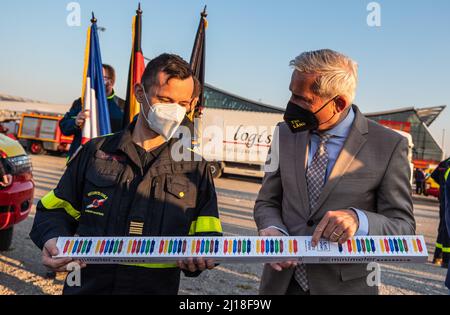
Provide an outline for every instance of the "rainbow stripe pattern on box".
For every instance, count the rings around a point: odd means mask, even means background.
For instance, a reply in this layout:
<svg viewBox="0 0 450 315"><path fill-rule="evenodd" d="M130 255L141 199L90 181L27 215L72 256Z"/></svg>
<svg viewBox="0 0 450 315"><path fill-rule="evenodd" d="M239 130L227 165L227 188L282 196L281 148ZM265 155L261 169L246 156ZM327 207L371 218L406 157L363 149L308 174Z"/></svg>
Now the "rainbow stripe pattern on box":
<svg viewBox="0 0 450 315"><path fill-rule="evenodd" d="M202 257L214 259L219 262L262 263L298 259L307 263L365 263L373 261L386 262L426 262L428 255L425 241L423 236L368 236L366 237L354 237L342 245L323 240L314 248L311 244L311 237L137 237L85 237L71 238L63 237L58 239L57 245L59 252L58 258L69 257L82 260L91 263L102 264L156 262L172 262L192 257Z"/></svg>

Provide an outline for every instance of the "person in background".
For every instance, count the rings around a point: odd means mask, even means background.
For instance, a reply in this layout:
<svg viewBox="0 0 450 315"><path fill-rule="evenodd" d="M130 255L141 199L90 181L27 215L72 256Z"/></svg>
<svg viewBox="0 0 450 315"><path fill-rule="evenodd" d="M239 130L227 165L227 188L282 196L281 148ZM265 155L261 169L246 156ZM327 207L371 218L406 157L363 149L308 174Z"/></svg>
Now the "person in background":
<svg viewBox="0 0 450 315"><path fill-rule="evenodd" d="M438 228L438 233L435 252L433 262L434 264L442 267L443 268L448 268L448 264L450 256L450 238L448 232L446 221L445 208L445 183L446 179L445 176L450 166L450 158L441 162L431 175L432 179L439 184L440 188L439 194L440 208L440 220Z"/></svg>
<svg viewBox="0 0 450 315"><path fill-rule="evenodd" d="M444 193L443 197L445 205L445 215L447 232L447 236L450 237L450 166L446 171L444 175L445 182ZM449 295L450 293L450 267L448 267L447 275L446 280L446 286L449 290Z"/></svg>
<svg viewBox="0 0 450 315"><path fill-rule="evenodd" d="M0 158L0 188L3 188L7 186L11 183L11 177L7 172L5 168L3 158Z"/></svg>
<svg viewBox="0 0 450 315"><path fill-rule="evenodd" d="M89 115L89 110L82 110L82 102L80 97L79 99L75 100L70 110L59 123L61 131L65 136L74 136L73 142L68 153L69 159L81 145L82 137L82 129L85 122ZM116 74L114 69L111 65L103 64L103 73L108 105L112 132L115 133L122 130L123 116L125 101L117 96L116 95L114 89L116 78Z"/></svg>
<svg viewBox="0 0 450 315"><path fill-rule="evenodd" d="M423 170L419 168L417 168L415 172L416 193L416 194L421 195L424 193L425 183L425 174Z"/></svg>

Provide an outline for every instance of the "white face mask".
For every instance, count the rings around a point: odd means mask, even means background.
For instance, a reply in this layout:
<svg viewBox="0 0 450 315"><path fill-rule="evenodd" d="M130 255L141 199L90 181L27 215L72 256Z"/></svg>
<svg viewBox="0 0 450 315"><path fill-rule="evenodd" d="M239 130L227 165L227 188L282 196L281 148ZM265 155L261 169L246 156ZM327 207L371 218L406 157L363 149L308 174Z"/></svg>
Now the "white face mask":
<svg viewBox="0 0 450 315"><path fill-rule="evenodd" d="M167 141L171 139L181 124L185 117L186 113L186 108L176 103L170 104L164 103L151 105L144 91L144 96L148 106L150 107L148 114L145 118L150 128L154 131L159 134ZM141 110L144 115L144 113L142 104L141 103Z"/></svg>

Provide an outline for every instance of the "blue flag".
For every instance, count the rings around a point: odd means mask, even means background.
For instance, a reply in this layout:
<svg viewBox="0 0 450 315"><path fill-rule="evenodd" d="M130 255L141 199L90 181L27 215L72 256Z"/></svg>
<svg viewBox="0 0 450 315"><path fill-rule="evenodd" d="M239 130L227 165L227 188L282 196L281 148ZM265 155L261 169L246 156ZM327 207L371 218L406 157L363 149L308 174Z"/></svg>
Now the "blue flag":
<svg viewBox="0 0 450 315"><path fill-rule="evenodd" d="M91 28L90 26L88 30L83 81L83 92L82 96L83 110L89 110L89 116L83 128L82 144L83 144L95 137L106 135L111 133L111 129L109 113L103 74L103 68L97 28L96 21L93 17Z"/></svg>

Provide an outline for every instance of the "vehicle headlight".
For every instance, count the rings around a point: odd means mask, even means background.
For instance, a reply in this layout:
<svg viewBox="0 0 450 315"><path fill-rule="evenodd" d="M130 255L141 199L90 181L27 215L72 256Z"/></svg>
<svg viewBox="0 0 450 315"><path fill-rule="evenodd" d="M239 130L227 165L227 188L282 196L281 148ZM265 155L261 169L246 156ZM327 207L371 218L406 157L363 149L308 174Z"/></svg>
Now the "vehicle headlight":
<svg viewBox="0 0 450 315"><path fill-rule="evenodd" d="M6 159L7 165L9 166L9 170L8 170L11 175L19 175L25 173L31 173L32 171L32 165L31 160L28 155L23 155L21 156L11 157Z"/></svg>

